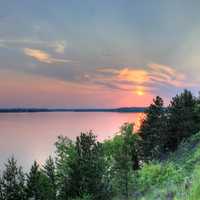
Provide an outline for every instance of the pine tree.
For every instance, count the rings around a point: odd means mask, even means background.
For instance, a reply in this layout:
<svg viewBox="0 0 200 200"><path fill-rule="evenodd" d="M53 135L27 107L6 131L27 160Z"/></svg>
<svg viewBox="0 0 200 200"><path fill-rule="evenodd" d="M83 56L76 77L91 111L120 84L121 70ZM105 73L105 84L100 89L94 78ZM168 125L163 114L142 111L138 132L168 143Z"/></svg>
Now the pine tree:
<svg viewBox="0 0 200 200"><path fill-rule="evenodd" d="M0 175L0 200L4 200L3 193L3 188L2 181L2 177Z"/></svg>
<svg viewBox="0 0 200 200"><path fill-rule="evenodd" d="M161 155L164 150L164 142L166 127L167 126L166 119L166 112L164 108L164 103L162 98L158 96L154 99L153 98L153 103L149 106L145 112L146 116L140 128L140 129L139 133L142 138L143 142L142 141L144 161L148 161L154 159L159 159Z"/></svg>
<svg viewBox="0 0 200 200"><path fill-rule="evenodd" d="M71 166L76 156L75 150L75 146L73 142L69 139L66 137L60 136L59 135L58 140L55 144L56 148L56 169L57 185L58 191L57 189L58 195L57 199L58 198L60 200L68 200L70 191L69 190L69 174L71 170Z"/></svg>
<svg viewBox="0 0 200 200"><path fill-rule="evenodd" d="M3 172L1 183L1 198L4 200L24 200L25 198L25 179L24 174L21 167L18 167L17 164L16 160L12 157L12 158L8 160L8 161L5 165L5 169Z"/></svg>
<svg viewBox="0 0 200 200"><path fill-rule="evenodd" d="M44 166L43 172L44 174L47 178L48 182L48 200L56 200L56 188L57 190L56 181L56 175L55 168L54 159L53 161L52 157L49 157Z"/></svg>
<svg viewBox="0 0 200 200"><path fill-rule="evenodd" d="M33 164L29 173L27 177L27 198L33 200L47 200L49 197L49 183L47 177L40 171L39 166L35 160Z"/></svg>
<svg viewBox="0 0 200 200"><path fill-rule="evenodd" d="M172 100L170 105L168 109L168 128L166 144L166 148L173 151L175 150L182 140L194 134L200 130L200 118L198 100L194 97L190 91L186 90L179 95L176 95Z"/></svg>
<svg viewBox="0 0 200 200"><path fill-rule="evenodd" d="M40 199L39 182L40 175L39 170L39 166L35 160L34 163L31 168L30 172L27 177L27 197L30 198L35 199L33 200L38 200Z"/></svg>
<svg viewBox="0 0 200 200"><path fill-rule="evenodd" d="M86 133L88 134L83 133L78 137L77 137L75 149L76 151L76 156L73 163L71 163L71 172L69 176L69 195L74 198L75 197L82 197L87 194L89 194L93 200L100 200L109 199L109 194L103 181L103 177L105 172L105 164L103 156L103 152L102 145L98 142L96 141L96 137L92 132Z"/></svg>

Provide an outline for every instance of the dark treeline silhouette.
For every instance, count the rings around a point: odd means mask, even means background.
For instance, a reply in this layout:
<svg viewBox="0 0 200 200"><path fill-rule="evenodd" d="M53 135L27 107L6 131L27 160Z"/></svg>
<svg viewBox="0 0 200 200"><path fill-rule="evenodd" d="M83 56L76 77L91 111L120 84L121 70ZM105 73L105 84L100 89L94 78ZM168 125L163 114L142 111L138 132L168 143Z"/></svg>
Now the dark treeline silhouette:
<svg viewBox="0 0 200 200"><path fill-rule="evenodd" d="M144 112L145 108L146 107L122 107L120 108L73 108L75 109L71 108L0 108L0 113L21 113L32 112L30 113L39 112L116 112L127 113Z"/></svg>
<svg viewBox="0 0 200 200"><path fill-rule="evenodd" d="M200 98L194 96L189 90L184 90L182 93L172 98L170 105L166 108L163 107L164 103L162 98L156 97L153 102L145 112L146 114L146 118L143 122L140 129L139 134L142 138L144 159L146 161L154 159L162 159L162 156L171 151L175 151L180 143L185 139L196 133L200 130Z"/></svg>
<svg viewBox="0 0 200 200"><path fill-rule="evenodd" d="M141 125L140 129L137 133L133 134L133 124L124 124L118 133L111 139L101 143L97 141L96 137L92 132L86 133L81 133L74 142L66 137L60 136L55 144L56 148L55 158L49 157L43 166L39 166L35 160L28 174L24 173L21 167L17 166L17 161L13 158L9 159L5 166L0 178L0 200L82 200L108 200L117 197L120 199L128 199L137 196L134 191L137 180L137 174L145 163L151 162L154 160L162 160L171 152L175 151L180 143L200 130L200 98L193 96L190 91L186 90L180 94L175 96L171 101L169 106L165 109L162 97L156 97L153 102L145 111L146 116Z"/></svg>

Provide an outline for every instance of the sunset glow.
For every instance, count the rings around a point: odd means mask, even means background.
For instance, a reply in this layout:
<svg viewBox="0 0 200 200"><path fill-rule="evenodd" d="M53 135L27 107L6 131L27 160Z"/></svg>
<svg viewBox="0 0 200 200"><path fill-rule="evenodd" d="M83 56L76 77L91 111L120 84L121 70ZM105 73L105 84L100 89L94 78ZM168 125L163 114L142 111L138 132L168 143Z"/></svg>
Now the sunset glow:
<svg viewBox="0 0 200 200"><path fill-rule="evenodd" d="M145 94L144 88L140 87L136 89L135 92L138 96L144 96Z"/></svg>
<svg viewBox="0 0 200 200"><path fill-rule="evenodd" d="M58 200L75 199L100 200L143 199L154 200L159 199L200 200L200 185L199 181L200 175L200 160L193 159L200 150L200 0L145 0L4 0L0 0L1 4L0 9L0 200L28 200L35 199ZM192 168L187 166L196 163Z"/></svg>
<svg viewBox="0 0 200 200"><path fill-rule="evenodd" d="M19 9L18 1L5 1L0 8L1 15L0 20L0 62L0 88L1 92L0 107L15 107L28 106L39 107L44 106L57 107L110 107L133 106L144 106L150 104L154 96L158 95L162 96L167 104L171 96L186 88L197 93L200 82L199 71L200 60L198 56L200 51L198 26L200 18L197 1L191 8L185 3L158 2L152 6L150 2L114 1L109 2L105 1L62 1L58 4L55 0L48 4L37 0L35 1L23 1L23 9ZM48 12L44 12L48 6ZM187 12L182 13L186 8ZM187 26L184 19L187 19ZM178 17L183 15L184 18Z"/></svg>
<svg viewBox="0 0 200 200"><path fill-rule="evenodd" d="M139 131L142 124L145 119L146 115L144 113L140 113L137 117L134 122L134 133L137 133Z"/></svg>

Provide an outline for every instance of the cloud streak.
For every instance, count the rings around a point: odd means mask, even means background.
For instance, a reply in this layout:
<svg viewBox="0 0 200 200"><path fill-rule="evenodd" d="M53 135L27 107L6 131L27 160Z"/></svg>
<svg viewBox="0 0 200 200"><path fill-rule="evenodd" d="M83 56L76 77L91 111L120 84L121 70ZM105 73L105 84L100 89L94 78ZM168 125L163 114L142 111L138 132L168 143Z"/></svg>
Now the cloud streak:
<svg viewBox="0 0 200 200"><path fill-rule="evenodd" d="M151 93L156 90L156 91L160 90L164 87L171 88L180 88L180 89L188 87L192 87L197 86L198 83L195 81L190 81L187 76L183 73L170 66L163 65L154 63L151 63L141 69L141 68L126 67L117 69L118 68L107 67L97 68L96 71L91 74L86 74L82 77L82 81L86 83L101 85L103 87L111 89L126 91L133 91L136 95L141 96L145 95L145 93Z"/></svg>
<svg viewBox="0 0 200 200"><path fill-rule="evenodd" d="M47 41L40 40L36 40L29 38L24 38L22 39L0 39L0 47L8 47L6 48L12 47L16 47L20 46L24 47L31 46L40 46L44 48L49 48L53 49L53 51L59 54L63 54L64 53L67 46L66 42L65 40Z"/></svg>
<svg viewBox="0 0 200 200"><path fill-rule="evenodd" d="M64 53L66 46L66 42L64 41L58 41L60 42L56 42L54 46L55 50L55 52L62 54Z"/></svg>
<svg viewBox="0 0 200 200"><path fill-rule="evenodd" d="M24 54L31 57L36 60L40 62L49 64L62 63L67 63L72 62L71 60L61 59L54 58L49 54L44 51L38 49L24 48L23 53L24 51Z"/></svg>
<svg viewBox="0 0 200 200"><path fill-rule="evenodd" d="M190 87L195 85L197 83L191 83L187 81L187 78L185 74L180 72L173 68L165 65L154 64L150 64L149 66L149 70L148 75L151 81L151 82L156 83L164 84L169 85L180 88L183 87Z"/></svg>

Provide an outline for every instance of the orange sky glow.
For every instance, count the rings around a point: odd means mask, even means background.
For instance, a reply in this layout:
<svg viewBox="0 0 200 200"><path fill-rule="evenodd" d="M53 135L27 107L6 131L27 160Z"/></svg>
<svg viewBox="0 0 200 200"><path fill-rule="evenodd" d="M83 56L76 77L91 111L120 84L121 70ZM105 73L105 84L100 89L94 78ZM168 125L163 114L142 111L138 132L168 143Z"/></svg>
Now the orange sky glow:
<svg viewBox="0 0 200 200"><path fill-rule="evenodd" d="M61 107L65 106L74 107L96 107L97 104L101 107L109 107L111 104L111 107L128 106L134 105L135 106L144 106L149 104L153 97L151 93L145 92L141 86L132 91L119 91L117 90L111 91L108 89L98 85L92 84L85 85L78 83L73 83L45 77L39 76L29 75L21 73L16 73L8 71L3 71L0 75L1 104L11 106L15 104L19 106L43 106ZM102 103L102 98L104 100Z"/></svg>
<svg viewBox="0 0 200 200"><path fill-rule="evenodd" d="M0 87L1 94L0 107L79 107L83 108L90 107L106 107L141 106L149 105L154 97L158 95L162 97L167 105L172 97L184 89L189 89L197 96L200 83L199 69L200 63L199 55L200 51L199 29L200 17L199 10L200 2L196 1L192 3L175 1L161 1L154 3L150 1L103 1L62 1L58 3L54 1L48 4L44 1L33 0L35 1L22 1L23 8L19 7L18 1L3 1L0 10Z"/></svg>

